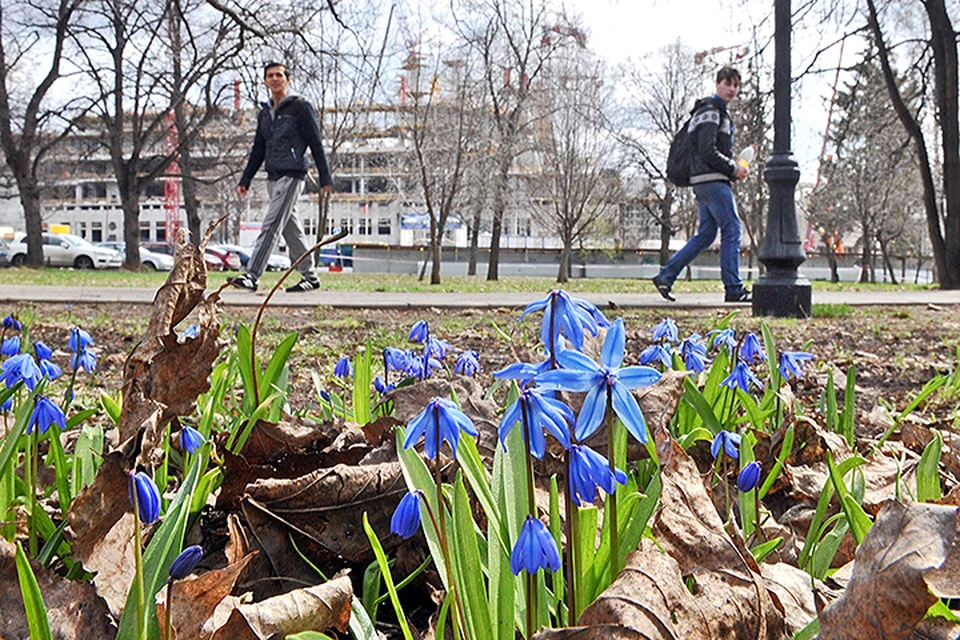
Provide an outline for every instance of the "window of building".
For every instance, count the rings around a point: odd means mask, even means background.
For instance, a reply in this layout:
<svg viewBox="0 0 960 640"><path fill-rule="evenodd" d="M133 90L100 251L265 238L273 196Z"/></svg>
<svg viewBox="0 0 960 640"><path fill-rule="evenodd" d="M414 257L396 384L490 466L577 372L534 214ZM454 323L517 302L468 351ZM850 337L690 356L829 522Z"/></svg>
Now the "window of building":
<svg viewBox="0 0 960 640"><path fill-rule="evenodd" d="M87 233L88 233L87 228L87 222L79 222L77 226L78 228L78 235L85 239L89 239Z"/></svg>
<svg viewBox="0 0 960 640"><path fill-rule="evenodd" d="M365 161L365 165L368 169L379 168L385 168L389 165L389 161L387 156L383 155L372 155L366 157Z"/></svg>
<svg viewBox="0 0 960 640"><path fill-rule="evenodd" d="M345 231L349 234L353 233L353 218L340 218L340 226L341 230Z"/></svg>
<svg viewBox="0 0 960 640"><path fill-rule="evenodd" d="M366 193L384 193L389 191L389 181L385 178L368 178L366 181Z"/></svg>
<svg viewBox="0 0 960 640"><path fill-rule="evenodd" d="M94 243L98 243L103 241L103 227L102 222L91 222L91 227L90 236L89 240Z"/></svg>
<svg viewBox="0 0 960 640"><path fill-rule="evenodd" d="M349 179L339 178L334 178L334 191L338 193L354 193L354 181Z"/></svg>
<svg viewBox="0 0 960 640"><path fill-rule="evenodd" d="M382 218L378 218L378 235L389 235L391 232L391 222L390 218L380 217Z"/></svg>
<svg viewBox="0 0 960 640"><path fill-rule="evenodd" d="M366 217L361 217L358 221L358 235L372 235L372 228L371 219Z"/></svg>
<svg viewBox="0 0 960 640"><path fill-rule="evenodd" d="M139 237L141 241L150 241L150 221L140 221Z"/></svg>
<svg viewBox="0 0 960 640"><path fill-rule="evenodd" d="M156 224L156 242L165 242L167 241L165 221L158 221Z"/></svg>
<svg viewBox="0 0 960 640"><path fill-rule="evenodd" d="M144 191L144 196L148 198L155 197L164 197L165 193L164 183L160 180L154 180L147 184Z"/></svg>
<svg viewBox="0 0 960 640"><path fill-rule="evenodd" d="M531 236L531 218L517 218L517 235L524 236Z"/></svg>
<svg viewBox="0 0 960 640"><path fill-rule="evenodd" d="M89 182L82 184L82 198L87 199L91 199L106 198L106 184L103 182Z"/></svg>

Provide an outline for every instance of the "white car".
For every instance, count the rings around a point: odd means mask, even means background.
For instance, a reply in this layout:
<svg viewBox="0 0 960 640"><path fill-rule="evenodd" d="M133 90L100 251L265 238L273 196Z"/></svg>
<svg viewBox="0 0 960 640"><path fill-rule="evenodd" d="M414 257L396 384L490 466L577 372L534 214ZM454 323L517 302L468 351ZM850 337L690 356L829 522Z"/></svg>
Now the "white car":
<svg viewBox="0 0 960 640"><path fill-rule="evenodd" d="M114 250L96 246L81 237L69 234L49 233L42 233L44 263L48 266L73 267L79 269L93 269L118 268L122 265L123 259L121 255ZM10 263L14 266L23 266L26 262L27 253L26 234L18 234L17 238L9 245L9 255Z"/></svg>
<svg viewBox="0 0 960 640"><path fill-rule="evenodd" d="M174 265L174 260L172 256L152 251L140 245L139 250L141 266L148 270L161 271L171 271ZM117 251L125 260L125 242L104 242L96 246L105 247Z"/></svg>

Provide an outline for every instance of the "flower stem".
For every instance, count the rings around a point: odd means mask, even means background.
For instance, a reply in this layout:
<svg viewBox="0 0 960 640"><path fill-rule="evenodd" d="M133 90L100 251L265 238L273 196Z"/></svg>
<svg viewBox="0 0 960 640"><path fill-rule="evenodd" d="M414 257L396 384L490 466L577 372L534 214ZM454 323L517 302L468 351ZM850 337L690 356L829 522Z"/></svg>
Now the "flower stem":
<svg viewBox="0 0 960 640"><path fill-rule="evenodd" d="M568 449L565 453L565 461L567 484L565 495L565 520L564 524L566 541L564 557L566 563L567 587L568 626L574 626L577 617L576 604L576 587L577 583L575 569L575 541L580 539L574 532L577 522L578 514L574 505L570 488L571 453Z"/></svg>
<svg viewBox="0 0 960 640"><path fill-rule="evenodd" d="M29 469L28 486L31 490L29 502L30 506L29 519L30 519L29 534L29 548L31 557L36 557L38 553L37 523L36 512L38 507L36 495L37 495L38 472L39 456L38 449L39 429L35 428L29 439Z"/></svg>
<svg viewBox="0 0 960 640"><path fill-rule="evenodd" d="M721 479L724 487L725 499L725 522L729 522L730 518L730 507L729 486L728 477L727 460L726 456L722 456L722 467L723 467Z"/></svg>
<svg viewBox="0 0 960 640"><path fill-rule="evenodd" d="M610 517L610 551L611 573L611 584L620 573L619 560L619 546L617 504L617 484L614 479L614 492L608 496L608 513L604 515ZM610 387L607 387L607 404L606 413L608 448L608 461L611 475L616 476L614 431L615 421L612 405L612 392Z"/></svg>
<svg viewBox="0 0 960 640"><path fill-rule="evenodd" d="M550 358L550 369L557 369L557 363L555 351L556 341L554 333L555 331L556 299L556 290L550 293L551 299L549 323L549 339L553 344L546 345Z"/></svg>
<svg viewBox="0 0 960 640"><path fill-rule="evenodd" d="M754 498L754 502L755 530L756 544L761 544L763 541L763 537L760 525L760 512L759 483L753 490Z"/></svg>
<svg viewBox="0 0 960 640"><path fill-rule="evenodd" d="M521 406L521 411L527 482L528 511L533 518L538 517L535 498L534 473L532 457L530 446L530 428L528 413L529 407L521 394L520 402ZM536 630L537 596L536 575L528 572L526 583L527 588L526 601L527 638L532 637Z"/></svg>
<svg viewBox="0 0 960 640"><path fill-rule="evenodd" d="M138 497L135 485L131 492L133 499L134 529L135 586L137 619L137 640L142 640L146 638L144 619L145 607L145 589L143 571L143 562L141 544L141 536Z"/></svg>
<svg viewBox="0 0 960 640"><path fill-rule="evenodd" d="M173 579L168 577L167 586L165 622L163 640L171 640L172 601L172 595Z"/></svg>

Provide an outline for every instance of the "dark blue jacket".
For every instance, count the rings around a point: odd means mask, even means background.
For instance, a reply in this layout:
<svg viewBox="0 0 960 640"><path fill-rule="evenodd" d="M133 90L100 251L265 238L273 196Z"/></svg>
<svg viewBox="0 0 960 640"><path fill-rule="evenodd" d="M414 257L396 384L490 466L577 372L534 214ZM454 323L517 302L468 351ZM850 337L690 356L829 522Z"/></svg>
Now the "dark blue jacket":
<svg viewBox="0 0 960 640"><path fill-rule="evenodd" d="M286 176L304 177L310 165L305 153L309 146L319 174L321 186L332 185L332 179L321 142L321 136L313 108L309 102L297 96L290 95L282 99L274 111L272 101L264 102L258 116L257 128L253 146L247 163L238 185L247 188L261 164L265 165L268 179L273 180Z"/></svg>
<svg viewBox="0 0 960 640"><path fill-rule="evenodd" d="M696 145L691 168L690 185L718 181L731 181L737 175L737 165L733 155L733 141L734 127L725 103L716 95L711 98L700 99L695 105L688 131L695 136Z"/></svg>

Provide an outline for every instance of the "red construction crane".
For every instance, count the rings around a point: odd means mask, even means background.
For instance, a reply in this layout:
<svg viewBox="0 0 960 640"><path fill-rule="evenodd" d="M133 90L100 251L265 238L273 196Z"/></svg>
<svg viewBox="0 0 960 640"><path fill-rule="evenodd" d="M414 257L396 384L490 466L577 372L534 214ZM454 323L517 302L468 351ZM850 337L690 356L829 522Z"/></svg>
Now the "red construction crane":
<svg viewBox="0 0 960 640"><path fill-rule="evenodd" d="M165 152L172 157L164 178L165 238L167 242L173 242L180 225L181 182L180 169L176 153L178 145L178 131L176 125L174 112L170 110L165 117Z"/></svg>

